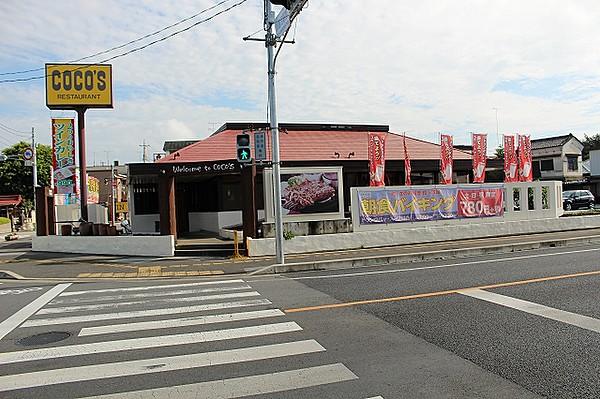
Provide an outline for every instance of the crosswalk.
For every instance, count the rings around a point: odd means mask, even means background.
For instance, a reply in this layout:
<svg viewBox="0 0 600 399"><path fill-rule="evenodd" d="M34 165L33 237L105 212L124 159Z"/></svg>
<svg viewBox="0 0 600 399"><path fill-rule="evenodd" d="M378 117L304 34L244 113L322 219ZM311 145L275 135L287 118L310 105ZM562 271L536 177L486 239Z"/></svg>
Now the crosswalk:
<svg viewBox="0 0 600 399"><path fill-rule="evenodd" d="M59 342L23 349L16 344L0 343L0 398L90 398L115 399L160 398L240 398L254 396L282 397L286 393L326 387L332 391L326 397L349 397L344 385L358 381L358 376L344 364L327 355L327 350L318 341L307 335L299 324L288 319L284 313L242 279L157 285L122 286L111 288L77 290L76 286L54 290L60 293L44 306L34 308L35 313L22 322L4 341L59 331L68 331L72 337ZM335 394L340 389L347 393Z"/></svg>

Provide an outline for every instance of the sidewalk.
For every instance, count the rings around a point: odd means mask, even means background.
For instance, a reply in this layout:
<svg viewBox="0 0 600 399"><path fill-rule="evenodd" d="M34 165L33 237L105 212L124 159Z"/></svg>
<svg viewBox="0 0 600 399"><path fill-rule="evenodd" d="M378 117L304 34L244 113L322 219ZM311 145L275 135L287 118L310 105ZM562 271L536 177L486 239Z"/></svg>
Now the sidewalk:
<svg viewBox="0 0 600 399"><path fill-rule="evenodd" d="M548 247L583 245L594 243L600 244L600 228L582 230L479 239L451 241L413 245L343 251L338 251L300 255L287 255L285 265L276 265L273 257L233 259L213 257L138 258L115 256L97 256L68 254L32 253L26 239L0 245L0 278L55 279L142 278L216 276L214 275L249 273L280 273L294 271L348 268L432 260L448 259L482 255L492 255Z"/></svg>

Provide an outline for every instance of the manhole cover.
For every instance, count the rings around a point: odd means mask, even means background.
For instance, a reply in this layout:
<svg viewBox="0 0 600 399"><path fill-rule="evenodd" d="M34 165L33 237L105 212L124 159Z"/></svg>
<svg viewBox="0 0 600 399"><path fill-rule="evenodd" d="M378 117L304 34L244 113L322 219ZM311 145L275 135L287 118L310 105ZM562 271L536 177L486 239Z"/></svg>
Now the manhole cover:
<svg viewBox="0 0 600 399"><path fill-rule="evenodd" d="M61 341L70 337L72 335L68 332L49 332L45 333L38 334L20 339L17 343L24 346L40 346Z"/></svg>

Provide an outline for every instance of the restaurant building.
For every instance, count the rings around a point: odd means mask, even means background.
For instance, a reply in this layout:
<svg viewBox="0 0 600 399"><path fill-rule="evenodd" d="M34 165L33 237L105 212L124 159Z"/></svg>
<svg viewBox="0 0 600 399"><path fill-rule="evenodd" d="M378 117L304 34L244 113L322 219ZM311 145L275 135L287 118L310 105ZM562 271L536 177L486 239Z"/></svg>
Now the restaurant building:
<svg viewBox="0 0 600 399"><path fill-rule="evenodd" d="M268 125L259 123L226 123L210 136L172 152L156 162L129 164L129 210L134 234L172 234L179 238L196 232L213 232L216 236L223 227L243 226L245 236L256 237L262 233L261 224L265 217L266 194L264 173L270 169L270 139L267 131L267 159L242 167L236 160L236 136L243 132L250 133L251 144L254 149L254 132L266 130ZM321 124L280 124L281 167L308 168L312 170L341 168L341 215L349 221L350 207L350 187L369 186L368 132L386 132L385 165L385 185L404 185L405 178L403 136L389 131L389 125ZM411 162L412 185L439 183L439 170L440 148L438 144L406 136L406 144ZM472 178L472 161L470 152L454 149L454 183L468 183Z"/></svg>

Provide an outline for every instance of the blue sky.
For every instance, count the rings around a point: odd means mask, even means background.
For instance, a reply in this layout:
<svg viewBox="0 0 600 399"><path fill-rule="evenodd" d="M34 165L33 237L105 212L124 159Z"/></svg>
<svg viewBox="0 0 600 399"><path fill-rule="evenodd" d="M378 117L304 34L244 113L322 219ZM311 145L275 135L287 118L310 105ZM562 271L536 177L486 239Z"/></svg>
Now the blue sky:
<svg viewBox="0 0 600 399"><path fill-rule="evenodd" d="M296 45L284 47L277 67L278 111L281 122L389 123L391 129L434 142L441 131L455 135L455 143L468 143L470 131L489 132L489 147L496 146L496 111L497 107L500 133L530 133L533 138L572 132L579 136L600 132L600 58L596 56L597 39L600 35L600 3L593 1L530 0L517 4L510 0L485 1L475 0L447 3L430 0L410 4L391 0L379 0L377 9L364 2L310 0L309 5L301 14L295 31ZM225 121L264 121L266 117L266 54L262 43L242 41L242 37L261 29L262 0L249 0L239 8L162 43L114 61L115 109L87 112L88 160L97 154L124 162L140 160L142 140L151 144L150 152L160 151L165 140L204 138ZM0 73L39 67L45 63L76 59L128 41L175 22L217 3L213 0L148 0L144 2L115 0L56 0L5 0L0 3L0 14L5 17L0 29ZM50 143L50 117L69 116L72 112L50 111L45 107L43 80L0 84L0 123L27 132L34 126L41 142ZM0 131L0 147L18 138Z"/></svg>

